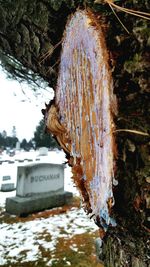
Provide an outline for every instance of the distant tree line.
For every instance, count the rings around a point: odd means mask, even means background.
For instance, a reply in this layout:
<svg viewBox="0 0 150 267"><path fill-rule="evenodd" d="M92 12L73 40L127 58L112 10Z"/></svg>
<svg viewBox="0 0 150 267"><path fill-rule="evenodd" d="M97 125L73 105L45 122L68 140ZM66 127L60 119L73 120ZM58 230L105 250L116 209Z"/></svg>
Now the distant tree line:
<svg viewBox="0 0 150 267"><path fill-rule="evenodd" d="M16 143L19 141L17 137L13 136L7 136L7 133L5 136L4 133L6 131L2 131L4 132L0 133L0 147L4 149L8 147L13 148L17 147L16 146Z"/></svg>
<svg viewBox="0 0 150 267"><path fill-rule="evenodd" d="M0 149L4 149L3 150L8 148L12 149L16 148L17 143L18 141L20 144L20 149L21 148L26 149L24 150L28 150L34 146L32 141L31 139L28 143L26 139L24 139L20 142L22 143L19 142L19 140L16 136L7 136L7 132L5 130L1 133L0 134Z"/></svg>
<svg viewBox="0 0 150 267"><path fill-rule="evenodd" d="M20 148L27 150L30 150L31 148L35 148L44 147L42 146L49 148L60 148L56 141L55 140L50 134L46 133L45 134L44 125L44 120L42 119L39 123L35 130L34 135L34 137L29 141L28 141L24 138L20 143ZM9 148L12 149L16 148L16 145L19 140L16 135L16 129L14 125L13 128L11 136L8 136L6 131L5 130L1 133L0 134L0 148L3 149Z"/></svg>

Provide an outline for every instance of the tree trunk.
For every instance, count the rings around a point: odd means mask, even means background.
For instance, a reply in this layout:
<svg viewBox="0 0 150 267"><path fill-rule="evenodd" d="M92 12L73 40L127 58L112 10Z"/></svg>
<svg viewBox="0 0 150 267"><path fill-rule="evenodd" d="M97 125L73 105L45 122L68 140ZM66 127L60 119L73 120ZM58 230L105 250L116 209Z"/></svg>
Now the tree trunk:
<svg viewBox="0 0 150 267"><path fill-rule="evenodd" d="M117 227L109 227L103 241L100 255L100 259L104 262L106 267L123 266L141 267L150 266L149 257L150 241L149 243L150 219L150 155L149 136L143 133L149 133L150 117L150 106L149 73L150 43L149 36L148 21L141 18L132 16L129 14L116 11L118 16L131 33L126 32L107 4L94 4L93 1L84 1L84 8L89 7L96 12L97 19L100 14L99 23L103 25L103 29L110 55L110 64L112 71L114 86L114 92L117 97L118 105L118 113L115 119L116 130L115 135L118 152L116 162L115 180L119 183L113 189L115 204L112 211L117 223ZM47 81L54 87L56 85L61 45L59 43L61 40L68 15L80 4L81 6L83 1L48 1L13 1L13 4L8 1L1 1L1 22L0 43L1 51L7 55L13 56L25 66L37 73ZM118 3L123 6L141 11L149 12L150 6L149 1L135 1L122 1ZM58 43L57 49L54 48Z"/></svg>

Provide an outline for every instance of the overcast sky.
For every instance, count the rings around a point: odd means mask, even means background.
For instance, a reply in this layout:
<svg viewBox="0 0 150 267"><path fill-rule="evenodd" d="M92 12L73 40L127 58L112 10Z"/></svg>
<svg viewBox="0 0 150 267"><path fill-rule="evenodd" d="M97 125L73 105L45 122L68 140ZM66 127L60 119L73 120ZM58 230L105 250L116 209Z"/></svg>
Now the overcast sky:
<svg viewBox="0 0 150 267"><path fill-rule="evenodd" d="M0 69L0 132L6 129L8 135L10 135L12 131L13 126L16 126L16 130L17 136L20 141L24 138L30 140L33 136L35 129L42 117L41 109L44 107L44 103L49 101L53 96L52 89L44 91L44 93L42 89L42 95L35 96L33 92L28 86L24 84L20 84L16 81L11 81L6 78L6 74ZM25 93L24 95L23 90Z"/></svg>

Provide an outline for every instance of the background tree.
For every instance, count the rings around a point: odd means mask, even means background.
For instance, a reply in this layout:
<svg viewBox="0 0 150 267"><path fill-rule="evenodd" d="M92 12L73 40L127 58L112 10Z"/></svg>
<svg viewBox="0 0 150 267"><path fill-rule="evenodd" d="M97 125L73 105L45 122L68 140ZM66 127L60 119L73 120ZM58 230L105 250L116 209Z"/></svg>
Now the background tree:
<svg viewBox="0 0 150 267"><path fill-rule="evenodd" d="M45 127L44 119L43 119L38 123L40 124L36 127L36 131L34 132L34 136L33 140L35 143L36 148L40 147L44 147L42 146L49 148L59 148L60 150L60 147L57 142L56 142L54 138L52 138L52 135L48 133L44 133L46 132L44 131Z"/></svg>
<svg viewBox="0 0 150 267"><path fill-rule="evenodd" d="M28 151L32 148L34 148L34 145L31 139L28 143L27 140L24 138L21 142L20 147L25 150Z"/></svg>
<svg viewBox="0 0 150 267"><path fill-rule="evenodd" d="M8 148L7 147L11 148L15 148L16 146L17 141L18 143L18 138L16 137L11 136L7 136L6 131L2 131L4 132L0 133L0 147L4 149Z"/></svg>
<svg viewBox="0 0 150 267"><path fill-rule="evenodd" d="M26 149L27 145L28 144L26 139L24 138L21 143L20 146L21 148Z"/></svg>
<svg viewBox="0 0 150 267"><path fill-rule="evenodd" d="M5 140L1 132L0 134L0 148L3 148L6 144L5 145Z"/></svg>
<svg viewBox="0 0 150 267"><path fill-rule="evenodd" d="M37 82L39 77L43 78L51 87L55 88L58 70L62 36L68 16L78 7L91 8L99 18L100 23L103 25L108 48L110 52L110 61L114 82L114 90L118 100L118 115L116 119L116 125L117 129L123 128L128 129L136 129L143 132L149 133L150 117L150 104L149 75L150 67L149 63L150 53L149 21L116 10L117 14L130 33L128 33L114 15L108 4L104 1L98 1L97 5L93 0L57 0L59 1L48 0L18 1L0 0L0 56L2 66L9 72L11 77L16 77L21 81L24 79ZM102 247L102 256L105 262L105 266L139 266L144 267L149 265L148 259L148 250L149 242L148 238L149 224L149 182L150 172L149 149L149 137L126 132L118 132L116 137L118 148L118 154L116 178L118 181L118 186L115 192L115 202L114 213L116 213L117 227L113 229L109 228ZM113 1L124 7L145 12L149 12L150 8L150 0L124 0L122 1Z"/></svg>

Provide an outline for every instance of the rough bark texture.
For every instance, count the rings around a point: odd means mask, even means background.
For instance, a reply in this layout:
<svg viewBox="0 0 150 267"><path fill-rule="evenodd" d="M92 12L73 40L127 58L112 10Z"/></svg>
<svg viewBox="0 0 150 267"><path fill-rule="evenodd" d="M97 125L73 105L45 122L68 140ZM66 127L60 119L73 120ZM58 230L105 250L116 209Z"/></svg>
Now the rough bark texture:
<svg viewBox="0 0 150 267"><path fill-rule="evenodd" d="M1 4L0 9L0 47L3 52L8 55L12 55L26 67L31 70L38 74L50 83L51 87L55 85L59 54L61 45L59 45L57 49L54 50L55 45L57 45L61 39L63 31L66 21L68 14L74 10L74 4L65 3L62 1L36 1L38 0L30 1L26 0L22 1L17 0L13 1L0 1ZM56 66L53 68L54 64ZM52 52L52 56L50 56ZM11 72L11 66L10 69Z"/></svg>
<svg viewBox="0 0 150 267"><path fill-rule="evenodd" d="M115 201L114 212L118 226L108 231L103 244L101 258L105 263L106 267L120 266L147 267L150 265L148 253L150 248L149 236L150 208L150 143L149 137L144 136L133 133L121 132L116 133L118 149L118 155L116 175L116 179L118 179L118 186L115 192ZM140 18L132 16L128 14L116 12L130 32L128 35L111 11L108 5L104 4L94 4L93 1L84 1L84 7L90 7L97 15L101 14L100 21L103 22L107 44L112 59L110 63L112 68L115 90L117 96L119 113L116 119L116 125L117 129L129 129L149 132L150 118L150 98L149 77L150 65L149 67L150 47L149 22ZM54 47L61 39L64 28L68 15L76 9L79 5L82 6L83 1L64 0L54 1L50 0L36 1L27 1L0 1L0 49L5 53L13 56L20 61L23 65L37 73L45 79L50 85L55 86L56 82L59 63L59 58L61 45L56 48L51 56L46 57L46 53L51 51ZM120 5L139 10L146 11L150 10L150 2L147 0L135 0L131 1L117 1Z"/></svg>

